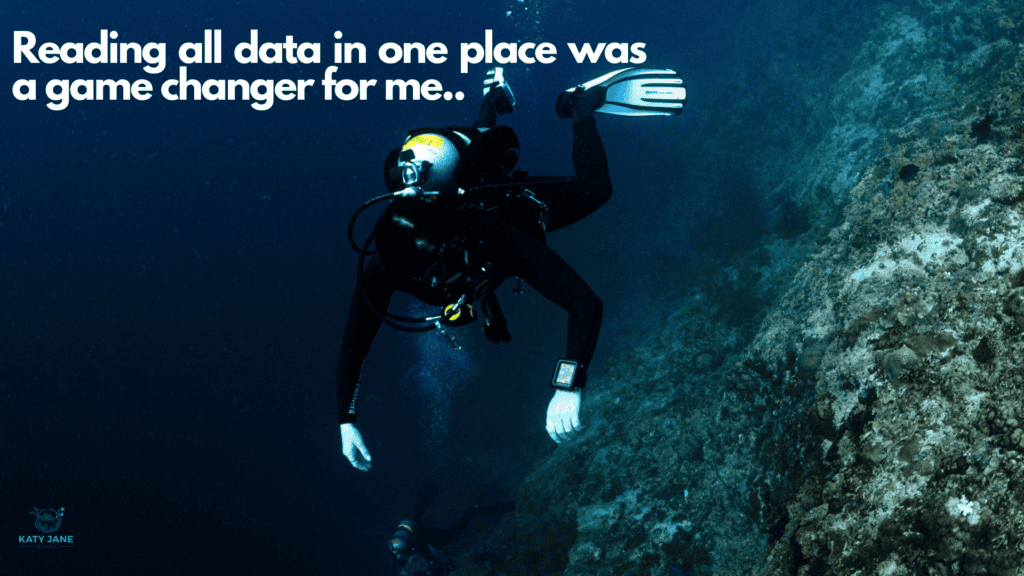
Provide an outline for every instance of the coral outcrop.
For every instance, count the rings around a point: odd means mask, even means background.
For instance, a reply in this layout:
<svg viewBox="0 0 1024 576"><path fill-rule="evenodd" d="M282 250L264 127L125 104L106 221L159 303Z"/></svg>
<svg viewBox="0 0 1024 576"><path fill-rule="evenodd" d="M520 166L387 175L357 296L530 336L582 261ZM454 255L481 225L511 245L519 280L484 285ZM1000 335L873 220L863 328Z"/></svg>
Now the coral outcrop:
<svg viewBox="0 0 1024 576"><path fill-rule="evenodd" d="M732 124L710 123L702 134L777 152L747 155L746 167L765 208L762 234L714 261L652 335L591 380L584 437L538 462L520 490L519 504L482 550L462 556L457 574L665 575L670 574L979 574L1014 575L1024 571L1024 218L1024 6L1003 0L976 4L922 0L863 13L870 25L851 28L849 53L819 56L793 32L781 40L791 47L755 83L790 87L788 104L747 96L731 103ZM780 161L778 146L786 139L741 122L767 112L794 134ZM682 234L699 216L680 205L664 221ZM708 199L715 196L711 161L696 168ZM736 153L735 147L706 144L708 159Z"/></svg>

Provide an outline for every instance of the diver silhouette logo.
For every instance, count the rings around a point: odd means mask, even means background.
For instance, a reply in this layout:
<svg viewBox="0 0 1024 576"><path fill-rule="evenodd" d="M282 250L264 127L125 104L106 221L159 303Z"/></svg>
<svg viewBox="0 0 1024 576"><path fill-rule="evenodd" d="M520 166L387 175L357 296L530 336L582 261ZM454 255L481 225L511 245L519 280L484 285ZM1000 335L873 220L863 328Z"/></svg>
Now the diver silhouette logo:
<svg viewBox="0 0 1024 576"><path fill-rule="evenodd" d="M33 506L33 510L27 513L35 515L35 527L41 532L45 534L50 534L56 532L59 528L61 524L65 509L62 507L57 511L50 509L41 510Z"/></svg>

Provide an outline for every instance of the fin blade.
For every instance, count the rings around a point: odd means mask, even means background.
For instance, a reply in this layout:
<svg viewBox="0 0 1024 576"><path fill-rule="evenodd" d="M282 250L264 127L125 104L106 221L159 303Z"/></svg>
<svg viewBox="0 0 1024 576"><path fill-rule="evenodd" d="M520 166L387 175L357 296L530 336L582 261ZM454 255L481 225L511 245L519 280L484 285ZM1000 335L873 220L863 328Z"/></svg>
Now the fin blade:
<svg viewBox="0 0 1024 576"><path fill-rule="evenodd" d="M673 115L681 112L686 103L686 90L683 81L677 76L665 77L654 75L642 75L617 81L608 87L605 104L595 111L608 114L633 116L642 115ZM644 110L648 114L638 114Z"/></svg>
<svg viewBox="0 0 1024 576"><path fill-rule="evenodd" d="M666 116L679 114L685 105L687 95L684 81L675 70L667 69L639 68L630 67L613 71L580 85L571 87L567 92L572 92L579 88L587 90L600 86L605 87L604 103L594 111L600 113L623 116Z"/></svg>
<svg viewBox="0 0 1024 576"><path fill-rule="evenodd" d="M627 68L601 77L606 88L605 104L594 111L606 114L628 116L663 116L679 114L685 105L686 99L686 90L684 82L675 70L665 69Z"/></svg>
<svg viewBox="0 0 1024 576"><path fill-rule="evenodd" d="M618 80L618 75L626 73L631 70L635 70L632 68L626 68L614 71L613 71L580 85L569 88L566 92L572 92L578 87L582 87L585 91L599 85L603 85L610 80L614 79Z"/></svg>
<svg viewBox="0 0 1024 576"><path fill-rule="evenodd" d="M633 117L652 116L669 116L678 114L682 109L681 105L677 109L665 108L659 108L653 109L649 107L638 107L613 103L607 103L594 112L612 115Z"/></svg>

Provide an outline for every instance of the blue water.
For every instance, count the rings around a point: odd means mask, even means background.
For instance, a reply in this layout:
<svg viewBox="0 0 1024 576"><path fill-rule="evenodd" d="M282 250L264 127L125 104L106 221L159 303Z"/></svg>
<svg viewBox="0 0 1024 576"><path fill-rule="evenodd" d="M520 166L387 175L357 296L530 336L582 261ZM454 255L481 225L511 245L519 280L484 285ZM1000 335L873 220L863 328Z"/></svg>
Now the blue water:
<svg viewBox="0 0 1024 576"><path fill-rule="evenodd" d="M436 332L412 335L405 340L413 353L408 356L411 363L403 378L408 393L421 407L419 424L426 434L422 440L428 447L428 452L433 459L444 455L444 442L447 438L455 394L481 376L472 352L466 347L467 327L457 328L446 328L447 338ZM425 317L435 312L424 304L415 303L405 316L414 317Z"/></svg>
<svg viewBox="0 0 1024 576"><path fill-rule="evenodd" d="M354 281L355 256L344 237L349 214L365 200L382 192L380 162L410 128L472 122L484 64L462 76L457 64L459 42L483 42L483 30L492 28L497 42L554 42L560 49L555 64L505 67L522 109L507 119L523 141L522 167L535 174L570 175L570 127L552 114L556 93L614 68L607 64L574 64L565 42L645 42L648 65L680 69L691 87L690 109L670 122L600 119L617 193L611 205L550 240L604 298L610 312L636 275L650 270L641 224L667 200L671 172L685 169L686 152L673 148L674 136L701 123L701 105L741 72L742 42L759 32L736 30L735 21L755 22L765 8L738 2L696 3L457 1L438 3L379 1L173 3L156 1L78 3L8 0L0 8L5 42L18 30L33 31L38 43L97 42L102 30L118 30L119 40L167 43L167 68L154 76L134 64L13 64L8 43L0 69L0 382L0 573L179 574L379 574L389 569L386 541L407 510L423 478L440 475L449 490L470 494L497 489L513 495L519 478L486 476L497 449L531 455L554 449L543 429L549 371L564 347L564 314L532 293L514 300L505 286L501 295L515 340L496 349L473 329L457 354L431 333L417 340L382 329L367 365L360 428L375 459L372 473L358 473L340 456L333 371ZM466 92L465 102L324 101L317 83L306 101L278 101L266 112L239 101L69 101L65 110L48 110L45 83L53 79L149 79L156 85L178 76L177 45L202 40L205 28L223 30L224 64L189 64L189 78L320 79L327 64L233 64L230 49L254 27L263 41L321 42L327 60L335 30L371 49L367 64L343 64L335 78L437 78L447 90ZM74 550L17 548L16 536L35 533L28 510L64 507L61 534L74 534ZM385 41L446 43L451 59L443 65L383 65L372 49ZM17 79L37 79L37 101L17 101L10 90ZM509 469L526 471L526 459Z"/></svg>

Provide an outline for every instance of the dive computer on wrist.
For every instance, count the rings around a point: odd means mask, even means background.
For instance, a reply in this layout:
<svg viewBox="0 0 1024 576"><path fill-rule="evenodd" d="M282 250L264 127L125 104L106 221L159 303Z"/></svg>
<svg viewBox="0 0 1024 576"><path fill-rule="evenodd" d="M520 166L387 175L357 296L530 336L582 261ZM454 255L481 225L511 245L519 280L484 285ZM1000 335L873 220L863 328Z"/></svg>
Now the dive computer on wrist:
<svg viewBox="0 0 1024 576"><path fill-rule="evenodd" d="M561 390L570 391L578 390L574 383L578 370L579 366L577 362L565 359L559 359L556 363L551 383L551 387Z"/></svg>

